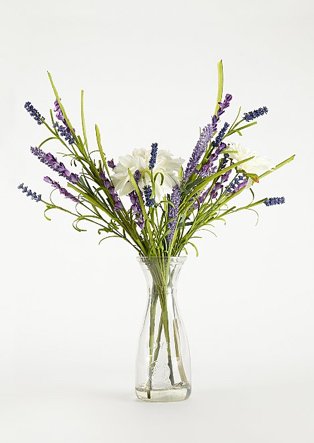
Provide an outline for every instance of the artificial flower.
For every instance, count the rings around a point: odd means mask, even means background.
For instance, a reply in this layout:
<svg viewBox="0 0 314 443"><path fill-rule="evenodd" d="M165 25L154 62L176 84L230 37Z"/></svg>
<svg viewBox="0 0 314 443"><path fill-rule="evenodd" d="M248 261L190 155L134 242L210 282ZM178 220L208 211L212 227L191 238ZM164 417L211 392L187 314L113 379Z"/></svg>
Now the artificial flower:
<svg viewBox="0 0 314 443"><path fill-rule="evenodd" d="M129 171L134 175L137 170L140 173L138 183L139 189L143 191L145 187L152 186L149 164L151 156L151 149L135 149L131 154L120 157L117 166L115 167L111 176L115 188L120 195L120 196L127 195L135 189L130 181ZM172 188L179 183L179 171L184 160L180 158L174 158L171 153L165 150L158 150L158 154L156 160L152 173L156 176L155 187L155 196L158 201L167 193L171 192ZM163 180L161 175L163 175Z"/></svg>
<svg viewBox="0 0 314 443"><path fill-rule="evenodd" d="M236 162L244 160L254 156L252 159L240 165L238 168L250 174L255 174L259 176L265 172L271 170L274 166L272 162L268 159L255 154L255 153L237 143L228 143L228 152L231 158Z"/></svg>

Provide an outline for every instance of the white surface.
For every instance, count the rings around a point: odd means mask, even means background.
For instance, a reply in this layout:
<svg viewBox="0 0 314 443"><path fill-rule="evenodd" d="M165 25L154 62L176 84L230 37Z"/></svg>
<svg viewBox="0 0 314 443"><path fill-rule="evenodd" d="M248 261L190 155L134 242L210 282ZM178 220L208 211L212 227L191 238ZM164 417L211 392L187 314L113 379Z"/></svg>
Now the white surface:
<svg viewBox="0 0 314 443"><path fill-rule="evenodd" d="M312 156L313 86L313 5L311 1L225 1L151 2L67 1L43 2L33 0L2 2L0 19L1 101L1 261L0 338L0 443L63 443L186 441L236 443L313 442L314 394L313 258ZM199 127L208 123L216 95L216 62L221 58L225 61L225 91L233 94L235 102L225 118L230 121L240 103L246 111L266 104L271 112L243 136L243 144L278 162L296 152L296 161L256 186L257 197L285 195L287 202L283 207L260 208L260 224L255 228L255 214L240 214L229 221L227 227L216 226L218 238L210 237L200 243L200 258L190 257L180 279L181 310L190 341L193 367L193 390L191 399L182 404L148 405L133 400L133 367L138 336L146 301L144 279L132 253L126 245L109 241L98 247L96 232L76 233L67 217L56 213L51 224L42 219L42 208L25 198L15 188L22 180L33 189L47 195L47 185L41 181L47 170L28 153L29 145L37 145L46 133L35 125L22 107L28 99L44 114L53 100L45 70L52 71L67 110L78 128L79 89L85 87L89 140L93 140L93 122L100 123L103 141L109 158L156 141L176 155L188 158L197 138Z"/></svg>

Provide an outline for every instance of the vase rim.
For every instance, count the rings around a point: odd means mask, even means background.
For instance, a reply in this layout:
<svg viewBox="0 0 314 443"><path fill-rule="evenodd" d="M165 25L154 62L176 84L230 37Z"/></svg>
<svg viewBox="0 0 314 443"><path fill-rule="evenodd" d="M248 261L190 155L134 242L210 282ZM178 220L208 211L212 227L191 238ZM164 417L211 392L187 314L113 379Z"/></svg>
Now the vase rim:
<svg viewBox="0 0 314 443"><path fill-rule="evenodd" d="M162 256L164 257L156 256L137 256L137 260L141 262L148 260L149 261L162 260L166 261L166 260L170 259L170 261L177 261L179 264L180 262L182 263L187 259L187 255L183 256Z"/></svg>

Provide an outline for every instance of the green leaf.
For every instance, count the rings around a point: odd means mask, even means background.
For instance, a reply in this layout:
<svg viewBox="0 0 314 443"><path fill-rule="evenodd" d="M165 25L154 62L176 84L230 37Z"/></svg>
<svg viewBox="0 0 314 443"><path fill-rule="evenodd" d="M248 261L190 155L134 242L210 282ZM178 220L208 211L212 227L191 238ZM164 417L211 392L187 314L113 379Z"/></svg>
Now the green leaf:
<svg viewBox="0 0 314 443"><path fill-rule="evenodd" d="M55 95L56 99L57 100L67 125L75 139L76 137L76 135L72 125L68 118L65 110L61 102L61 100L57 90L55 86L51 75L49 71L48 73L48 77Z"/></svg>
<svg viewBox="0 0 314 443"><path fill-rule="evenodd" d="M86 132L86 128L84 110L84 92L85 91L81 90L81 121L83 134L84 142L86 149L88 149L88 144Z"/></svg>
<svg viewBox="0 0 314 443"><path fill-rule="evenodd" d="M223 70L223 63L221 59L218 63L218 87L217 98L217 102L215 110L215 113L216 115L219 108L219 104L222 100L223 90L224 77Z"/></svg>
<svg viewBox="0 0 314 443"><path fill-rule="evenodd" d="M96 123L95 125L95 130L97 143L100 155L103 163L103 167L104 167L109 177L110 177L110 173L107 165L107 161L105 153L102 146L101 140L101 136L98 125Z"/></svg>
<svg viewBox="0 0 314 443"><path fill-rule="evenodd" d="M198 249L197 248L195 244L189 241L185 244L189 244L194 248L196 255L197 258L199 255Z"/></svg>
<svg viewBox="0 0 314 443"><path fill-rule="evenodd" d="M50 137L46 139L38 145L38 148L40 148L46 143L51 140L58 140L58 138L56 137Z"/></svg>
<svg viewBox="0 0 314 443"><path fill-rule="evenodd" d="M263 178L268 175L275 171L276 170L280 168L294 160L295 156L295 154L293 155L282 162L278 164L273 168L271 170L267 171L259 176L259 179Z"/></svg>
<svg viewBox="0 0 314 443"><path fill-rule="evenodd" d="M52 221L50 220L52 219L47 216L47 212L51 210L51 209L55 209L52 207L47 205L47 206L44 212L44 216L48 221Z"/></svg>

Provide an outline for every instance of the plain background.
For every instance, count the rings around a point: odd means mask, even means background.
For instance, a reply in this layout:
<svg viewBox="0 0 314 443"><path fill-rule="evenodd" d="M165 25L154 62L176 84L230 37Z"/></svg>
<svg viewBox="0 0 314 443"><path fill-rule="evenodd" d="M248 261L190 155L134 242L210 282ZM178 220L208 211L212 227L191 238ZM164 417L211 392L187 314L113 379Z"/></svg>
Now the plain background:
<svg viewBox="0 0 314 443"><path fill-rule="evenodd" d="M313 2L309 0L171 1L24 1L2 1L0 22L1 98L1 262L0 335L0 442L9 443L183 442L248 443L314 442L314 429L313 222L313 55ZM255 213L241 213L228 220L227 226L215 226L216 237L209 235L199 242L200 258L191 253L180 278L179 293L181 312L189 336L193 368L193 393L189 401L178 404L145 404L135 400L133 390L136 347L146 303L146 287L132 249L111 239L99 246L97 232L76 233L68 217L54 212L52 223L43 219L43 207L25 198L15 187L22 181L47 197L49 188L41 179L48 171L29 154L29 145L37 145L47 134L28 117L22 105L29 99L45 116L54 99L45 72L50 69L75 127L79 127L79 90L85 88L89 140L94 143L93 124L99 123L107 155L116 159L136 147L148 147L153 141L177 155L188 159L197 139L200 127L208 123L215 104L217 79L216 64L222 57L225 70L225 90L235 97L225 119L231 120L240 104L247 111L266 104L270 113L244 134L242 144L277 163L296 152L295 161L255 186L257 198L285 195L287 203L281 207L260 207L257 227ZM59 148L49 145L54 153Z"/></svg>

